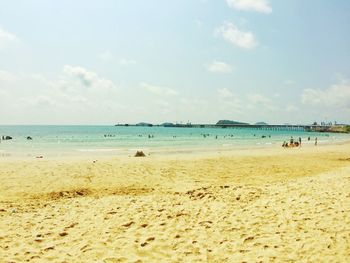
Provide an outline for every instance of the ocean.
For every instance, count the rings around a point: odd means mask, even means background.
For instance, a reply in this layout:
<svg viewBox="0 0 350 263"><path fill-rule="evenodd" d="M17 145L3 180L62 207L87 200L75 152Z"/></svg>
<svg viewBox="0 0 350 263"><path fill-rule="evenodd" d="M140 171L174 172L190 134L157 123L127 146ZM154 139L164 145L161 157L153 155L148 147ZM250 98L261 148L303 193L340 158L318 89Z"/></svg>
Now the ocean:
<svg viewBox="0 0 350 263"><path fill-rule="evenodd" d="M52 125L44 126L18 125L14 126L0 126L0 136L11 136L13 140L2 140L0 144L0 156L16 156L20 157L33 156L45 156L100 155L130 155L141 149L146 153L153 152L199 151L204 150L229 150L254 147L281 146L284 141L288 141L292 137L297 140L301 136L303 144L312 144L317 136L319 144L336 143L350 140L350 134L322 133L286 130L263 130L243 128L179 128L171 127L97 126L56 126ZM28 135L33 140L27 140Z"/></svg>

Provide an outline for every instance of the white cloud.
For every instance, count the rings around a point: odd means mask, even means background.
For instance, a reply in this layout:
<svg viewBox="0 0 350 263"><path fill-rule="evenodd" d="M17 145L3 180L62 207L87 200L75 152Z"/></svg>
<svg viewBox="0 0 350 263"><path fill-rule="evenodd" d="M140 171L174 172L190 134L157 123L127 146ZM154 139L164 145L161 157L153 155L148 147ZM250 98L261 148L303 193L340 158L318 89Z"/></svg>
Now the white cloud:
<svg viewBox="0 0 350 263"><path fill-rule="evenodd" d="M285 79L284 84L290 86L288 85L293 85L296 83L292 80L286 80Z"/></svg>
<svg viewBox="0 0 350 263"><path fill-rule="evenodd" d="M48 80L45 78L46 77L42 75L37 73L32 73L34 74L27 74L28 76L29 77L33 79L34 80L36 80L41 82L45 82Z"/></svg>
<svg viewBox="0 0 350 263"><path fill-rule="evenodd" d="M169 88L157 86L142 82L141 84L140 82L140 86L149 92L153 94L158 95L174 96L178 94L175 90Z"/></svg>
<svg viewBox="0 0 350 263"><path fill-rule="evenodd" d="M221 88L217 90L219 100L215 107L216 107L221 111L222 115L223 116L242 114L245 110L245 106L246 104L230 90L226 88ZM226 117L219 117L221 118L225 118Z"/></svg>
<svg viewBox="0 0 350 263"><path fill-rule="evenodd" d="M120 108L127 103L128 106L127 100L134 101L134 95L132 98L125 96L125 90L120 89L110 80L103 78L96 73L82 67L64 66L61 73L53 74L49 79L47 76L34 73L21 73L17 74L1 71L0 88L0 110L12 112L11 114L2 118L1 123L15 124L22 123L29 123L33 124L46 123L50 124L67 123L73 124L94 123L106 124L119 120L127 121L124 114L131 112L127 106L125 111ZM8 80L10 75L12 81L5 81L5 76ZM142 98L138 100L143 102Z"/></svg>
<svg viewBox="0 0 350 263"><path fill-rule="evenodd" d="M272 100L262 95L257 93L252 93L254 94L248 94L247 98L248 100L249 105L248 106L249 108L258 109L268 110L271 111L276 110L276 108L273 104Z"/></svg>
<svg viewBox="0 0 350 263"><path fill-rule="evenodd" d="M203 23L202 20L197 19L196 18L195 23L197 27L197 28L201 29L203 27Z"/></svg>
<svg viewBox="0 0 350 263"><path fill-rule="evenodd" d="M229 89L225 88L221 88L217 90L218 92L218 96L221 98L226 99L224 98L229 98L233 97L233 94Z"/></svg>
<svg viewBox="0 0 350 263"><path fill-rule="evenodd" d="M119 62L120 64L125 66L128 65L134 65L138 63L135 61L136 60L123 58L119 60Z"/></svg>
<svg viewBox="0 0 350 263"><path fill-rule="evenodd" d="M116 90L117 88L115 84L111 80L100 77L97 73L88 70L82 67L76 66L65 65L63 69L63 73L68 76L71 76L79 80L84 87L100 90Z"/></svg>
<svg viewBox="0 0 350 263"><path fill-rule="evenodd" d="M289 112L295 112L299 111L299 108L294 105L287 105L286 107L286 111Z"/></svg>
<svg viewBox="0 0 350 263"><path fill-rule="evenodd" d="M216 34L221 36L222 37L228 42L236 46L246 49L251 49L257 46L257 42L252 32L246 31L240 31L233 23L229 22L224 22L220 27L215 30Z"/></svg>
<svg viewBox="0 0 350 263"><path fill-rule="evenodd" d="M98 55L98 58L101 60L106 62L111 60L113 59L113 55L111 51L107 50L103 52Z"/></svg>
<svg viewBox="0 0 350 263"><path fill-rule="evenodd" d="M232 66L224 62L218 61L214 61L209 65L207 67L208 71L216 73L230 73L232 70Z"/></svg>
<svg viewBox="0 0 350 263"><path fill-rule="evenodd" d="M248 100L253 103L256 104L263 104L270 103L271 101L271 100L260 94L255 93L253 94L249 94L248 96Z"/></svg>
<svg viewBox="0 0 350 263"><path fill-rule="evenodd" d="M16 76L13 74L9 72L0 70L0 81L4 81L8 82L16 80Z"/></svg>
<svg viewBox="0 0 350 263"><path fill-rule="evenodd" d="M168 108L170 106L169 102L168 102L164 100L157 100L156 99L155 104L162 107L163 108Z"/></svg>
<svg viewBox="0 0 350 263"><path fill-rule="evenodd" d="M8 96L8 92L2 89L0 89L0 101L1 103L3 99Z"/></svg>
<svg viewBox="0 0 350 263"><path fill-rule="evenodd" d="M332 107L340 109L346 109L350 110L350 85L347 81L342 81L341 83L333 85L328 88L323 90L319 89L304 89L302 96L302 103L313 106Z"/></svg>
<svg viewBox="0 0 350 263"><path fill-rule="evenodd" d="M46 107L55 106L56 103L55 102L51 97L43 95L37 95L39 96L24 98L26 99L22 99L23 103L28 106Z"/></svg>
<svg viewBox="0 0 350 263"><path fill-rule="evenodd" d="M5 29L0 28L0 49L7 47L9 45L14 42L18 41L18 38L13 34L4 30Z"/></svg>
<svg viewBox="0 0 350 263"><path fill-rule="evenodd" d="M272 12L272 9L269 2L266 0L226 0L226 1L230 8L233 8L238 10L249 11L254 11L263 13L268 14Z"/></svg>

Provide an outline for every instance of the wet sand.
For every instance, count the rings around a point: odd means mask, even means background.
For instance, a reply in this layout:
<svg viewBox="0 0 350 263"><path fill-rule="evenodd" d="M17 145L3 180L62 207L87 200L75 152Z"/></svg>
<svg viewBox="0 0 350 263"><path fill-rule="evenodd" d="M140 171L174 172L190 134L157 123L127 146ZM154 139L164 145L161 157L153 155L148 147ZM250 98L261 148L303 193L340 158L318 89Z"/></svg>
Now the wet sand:
<svg viewBox="0 0 350 263"><path fill-rule="evenodd" d="M152 155L144 158L122 157L47 160L43 159L21 160L3 159L0 164L0 262L228 262L347 262L350 252L350 144L306 147L289 149L271 148L219 153L159 155Z"/></svg>

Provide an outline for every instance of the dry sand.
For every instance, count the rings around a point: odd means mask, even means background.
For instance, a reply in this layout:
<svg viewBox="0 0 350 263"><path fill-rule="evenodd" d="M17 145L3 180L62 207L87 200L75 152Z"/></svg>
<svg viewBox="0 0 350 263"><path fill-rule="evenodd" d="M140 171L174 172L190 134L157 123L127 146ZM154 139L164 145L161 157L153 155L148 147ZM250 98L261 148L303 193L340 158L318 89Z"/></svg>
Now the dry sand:
<svg viewBox="0 0 350 263"><path fill-rule="evenodd" d="M217 154L153 156L142 158L119 158L100 159L95 162L89 160L1 160L0 168L0 262L219 262L349 262L350 254L350 144L319 147L304 147L296 149L265 149Z"/></svg>

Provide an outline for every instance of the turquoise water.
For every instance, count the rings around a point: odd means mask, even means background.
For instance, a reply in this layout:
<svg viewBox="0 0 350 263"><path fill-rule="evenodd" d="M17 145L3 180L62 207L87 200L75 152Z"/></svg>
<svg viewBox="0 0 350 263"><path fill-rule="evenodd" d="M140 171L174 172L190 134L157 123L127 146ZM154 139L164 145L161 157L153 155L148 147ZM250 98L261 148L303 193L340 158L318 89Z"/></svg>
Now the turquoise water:
<svg viewBox="0 0 350 263"><path fill-rule="evenodd" d="M281 145L284 140L288 141L292 135L294 139L302 138L303 143L313 143L316 136L319 144L332 143L346 141L350 140L350 134L320 133L314 133L301 131L279 130L266 130L230 128L179 128L157 127L134 127L112 126L0 126L0 136L5 135L12 136L14 140L1 141L0 146L0 156L65 155L100 154L125 154L137 151L135 150L154 151L160 150L165 151L185 150L208 149L231 149L255 147L273 145ZM33 140L26 140L27 136L33 137ZM311 136L310 142L306 139Z"/></svg>

